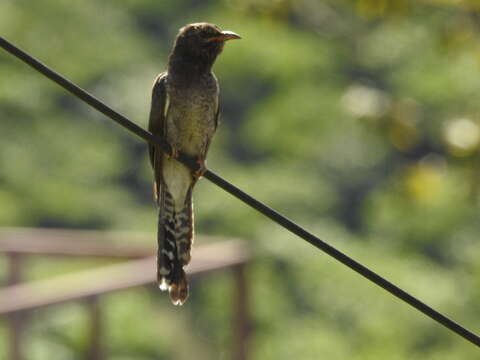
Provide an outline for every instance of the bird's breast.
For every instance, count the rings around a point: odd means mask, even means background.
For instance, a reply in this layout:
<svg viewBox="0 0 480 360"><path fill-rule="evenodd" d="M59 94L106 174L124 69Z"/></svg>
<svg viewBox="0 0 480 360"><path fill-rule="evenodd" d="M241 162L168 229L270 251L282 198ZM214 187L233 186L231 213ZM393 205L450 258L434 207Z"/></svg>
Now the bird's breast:
<svg viewBox="0 0 480 360"><path fill-rule="evenodd" d="M193 156L197 156L204 152L206 146L215 131L216 114L218 106L218 89L216 84L206 84L198 86L194 86L184 89L173 89L169 94L169 107L167 110L167 138L170 143L174 144L185 153Z"/></svg>

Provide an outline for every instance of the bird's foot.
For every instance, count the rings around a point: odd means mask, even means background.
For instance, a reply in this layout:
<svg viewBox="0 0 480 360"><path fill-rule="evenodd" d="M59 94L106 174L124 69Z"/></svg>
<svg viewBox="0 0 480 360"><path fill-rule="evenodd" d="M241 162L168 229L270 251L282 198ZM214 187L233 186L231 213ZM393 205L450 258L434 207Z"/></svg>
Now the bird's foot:
<svg viewBox="0 0 480 360"><path fill-rule="evenodd" d="M165 155L169 159L174 159L178 158L179 153L179 149L173 145L170 144L170 153Z"/></svg>
<svg viewBox="0 0 480 360"><path fill-rule="evenodd" d="M196 180L197 180L204 175L207 170L204 159L198 158L196 162L199 166L197 170L194 171L193 175Z"/></svg>

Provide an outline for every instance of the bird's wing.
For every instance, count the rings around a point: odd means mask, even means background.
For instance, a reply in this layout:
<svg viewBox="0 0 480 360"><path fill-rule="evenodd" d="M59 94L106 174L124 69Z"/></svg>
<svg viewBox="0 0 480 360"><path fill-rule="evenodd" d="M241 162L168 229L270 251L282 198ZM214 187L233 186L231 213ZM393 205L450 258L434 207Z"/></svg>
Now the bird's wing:
<svg viewBox="0 0 480 360"><path fill-rule="evenodd" d="M151 108L148 126L148 130L154 135L162 138L164 137L165 117L168 104L167 97L166 85L167 77L167 73L166 72L159 74L155 80L152 90ZM150 160L152 167L154 167L155 161L155 147L149 144L149 152Z"/></svg>
<svg viewBox="0 0 480 360"><path fill-rule="evenodd" d="M167 78L167 72L159 74L155 80L152 90L151 108L148 126L148 130L156 137L164 138L166 131L166 115L168 106L168 102L166 86ZM162 185L163 180L161 172L162 166L162 161L163 157L161 153L156 153L156 147L150 144L149 145L149 153L151 165L154 171L154 197L157 202L161 199Z"/></svg>

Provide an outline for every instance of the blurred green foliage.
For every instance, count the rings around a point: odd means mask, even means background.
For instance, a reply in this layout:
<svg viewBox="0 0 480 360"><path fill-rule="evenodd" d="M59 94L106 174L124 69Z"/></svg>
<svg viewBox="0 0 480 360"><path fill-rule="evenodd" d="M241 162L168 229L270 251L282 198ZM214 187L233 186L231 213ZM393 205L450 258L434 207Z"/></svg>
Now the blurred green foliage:
<svg viewBox="0 0 480 360"><path fill-rule="evenodd" d="M415 2L406 0L297 0L126 1L4 0L0 4L0 33L141 125L146 126L150 99L150 86L156 74L162 71L177 28L193 21L208 21L240 33L244 40L229 43L214 68L221 83L222 123L210 152L208 165L226 178L448 315L478 332L480 319L479 202L480 152L480 82L479 7L476 1L424 0ZM201 180L195 194L197 232L248 239L257 258L248 272L254 324L251 352L254 359L473 359L477 349L315 250L207 182ZM154 243L156 210L151 199L151 176L144 143L106 119L5 53L0 54L0 226L66 227L149 232ZM192 359L229 359L232 300L230 274L214 274L194 282L190 301L182 308L171 308L166 297L156 291L132 290L103 298L109 359ZM81 359L89 341L84 307L78 303L35 312L26 347L29 360ZM92 261L74 263L34 260L26 271L31 279L101 264ZM6 329L0 326L0 359L5 357Z"/></svg>

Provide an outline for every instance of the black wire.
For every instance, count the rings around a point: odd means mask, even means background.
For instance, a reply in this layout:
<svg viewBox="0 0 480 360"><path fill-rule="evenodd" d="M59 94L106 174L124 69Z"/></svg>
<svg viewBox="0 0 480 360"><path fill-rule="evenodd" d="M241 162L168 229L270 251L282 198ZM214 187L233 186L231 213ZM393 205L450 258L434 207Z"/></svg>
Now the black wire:
<svg viewBox="0 0 480 360"><path fill-rule="evenodd" d="M290 220L249 195L208 169L203 176L215 184L280 225L334 258L348 267L410 305L437 322L474 344L480 347L480 337L432 308L361 264L325 242ZM171 153L170 146L163 140L154 136L109 107L82 89L15 46L0 36L0 46L44 75L110 118L153 145L158 146L167 153ZM194 159L179 153L178 160L193 170L197 170L199 166Z"/></svg>

